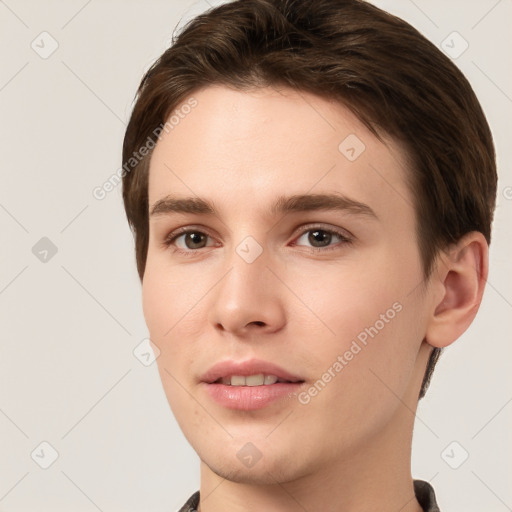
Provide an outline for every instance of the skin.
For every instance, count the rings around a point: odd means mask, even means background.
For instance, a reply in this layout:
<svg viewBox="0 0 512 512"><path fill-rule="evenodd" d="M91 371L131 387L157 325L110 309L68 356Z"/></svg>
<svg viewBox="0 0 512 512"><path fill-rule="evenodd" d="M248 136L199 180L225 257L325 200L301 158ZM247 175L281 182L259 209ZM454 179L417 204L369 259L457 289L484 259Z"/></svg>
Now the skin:
<svg viewBox="0 0 512 512"><path fill-rule="evenodd" d="M344 106L305 92L271 88L240 92L220 86L209 86L193 94L199 104L157 143L151 158L149 181L149 208L168 194L206 198L216 206L217 214L175 213L151 216L148 255L142 286L144 316L153 342L159 349L158 368L170 407L186 437L201 459L200 512L275 511L422 511L414 496L410 466L412 431L420 388L431 346L448 346L469 326L479 306L487 273L487 245L482 234L474 232L440 254L432 278L425 280L415 233L414 196L405 183L407 169L402 149L391 140L383 144ZM306 381L302 390L308 390L350 347L353 340L398 302L402 309L305 405L293 395L256 411L228 410L212 400L200 382L201 375L219 360L259 358L278 364ZM340 193L371 207L377 218L348 211L308 211L271 216L269 207L278 195L326 193ZM349 161L337 148L349 134L356 134L366 148L355 161ZM247 263L235 250L246 236L254 237L264 251L253 263ZM182 236L169 246L163 244L168 234L184 226L206 235L200 244ZM263 456L253 467L244 466L236 453L250 441ZM309 236L315 229L340 230L352 241L345 243L334 234L324 247Z"/></svg>

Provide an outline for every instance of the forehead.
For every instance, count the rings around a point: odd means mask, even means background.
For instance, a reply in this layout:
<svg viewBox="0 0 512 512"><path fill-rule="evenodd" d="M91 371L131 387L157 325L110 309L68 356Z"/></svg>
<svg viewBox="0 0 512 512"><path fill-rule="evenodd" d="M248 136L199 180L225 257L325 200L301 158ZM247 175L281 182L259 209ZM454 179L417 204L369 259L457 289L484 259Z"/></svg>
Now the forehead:
<svg viewBox="0 0 512 512"><path fill-rule="evenodd" d="M404 152L392 141L380 142L345 105L301 91L269 88L241 91L217 85L198 90L178 106L170 117L169 130L162 133L151 158L148 195L150 206L167 194L215 198L219 202L242 209L252 205L263 207L277 196L285 194L323 193L335 191L372 203L376 209L387 209L389 202L403 202L402 208L412 208L412 202L405 178L406 174ZM182 108L187 103L191 104L192 97L194 108Z"/></svg>

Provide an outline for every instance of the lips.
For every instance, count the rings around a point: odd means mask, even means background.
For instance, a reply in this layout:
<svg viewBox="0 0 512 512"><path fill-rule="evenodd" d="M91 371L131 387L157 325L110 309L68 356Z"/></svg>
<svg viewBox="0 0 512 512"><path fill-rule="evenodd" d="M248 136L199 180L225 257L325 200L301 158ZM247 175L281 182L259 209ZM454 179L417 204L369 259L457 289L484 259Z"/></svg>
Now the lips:
<svg viewBox="0 0 512 512"><path fill-rule="evenodd" d="M243 411L255 411L269 407L270 413L280 411L286 406L284 402L288 400L290 404L296 403L293 398L307 385L301 377L290 372L273 363L256 359L251 359L244 361L236 361L230 360L219 362L211 368L202 376L201 389L218 404L227 409ZM273 409L269 406L276 405Z"/></svg>
<svg viewBox="0 0 512 512"><path fill-rule="evenodd" d="M301 377L292 373L273 363L257 359L249 359L251 360L241 361L228 360L217 363L201 376L201 381L210 384L220 382L227 383L231 378L231 385L246 385L248 381L250 386L252 381L252 376L262 375L266 376L276 376L278 382L299 383L305 381ZM242 379L236 377L250 377L250 379L246 379L244 384ZM267 385L271 385L272 379L267 379Z"/></svg>

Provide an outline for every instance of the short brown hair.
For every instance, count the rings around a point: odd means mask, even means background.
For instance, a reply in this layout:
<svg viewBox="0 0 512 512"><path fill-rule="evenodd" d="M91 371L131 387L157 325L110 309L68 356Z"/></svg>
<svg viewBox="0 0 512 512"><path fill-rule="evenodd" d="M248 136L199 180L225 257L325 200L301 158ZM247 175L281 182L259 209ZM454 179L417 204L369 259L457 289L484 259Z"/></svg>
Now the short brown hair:
<svg viewBox="0 0 512 512"><path fill-rule="evenodd" d="M496 194L497 179L494 147L491 133L483 111L467 79L448 57L408 23L362 0L237 0L211 9L191 20L144 75L137 92L137 98L125 135L123 147L123 162L134 162L123 176L123 198L128 221L134 233L137 268L141 281L144 274L149 239L148 200L148 177L151 152L141 160L133 158L182 101L199 89L212 84L223 85L240 90L269 86L286 86L340 102L349 108L378 139L388 136L402 144L410 168L409 185L414 195L418 243L426 279L430 276L437 253L470 231L481 231L489 244ZM419 397L424 396L441 349L434 348L430 356Z"/></svg>

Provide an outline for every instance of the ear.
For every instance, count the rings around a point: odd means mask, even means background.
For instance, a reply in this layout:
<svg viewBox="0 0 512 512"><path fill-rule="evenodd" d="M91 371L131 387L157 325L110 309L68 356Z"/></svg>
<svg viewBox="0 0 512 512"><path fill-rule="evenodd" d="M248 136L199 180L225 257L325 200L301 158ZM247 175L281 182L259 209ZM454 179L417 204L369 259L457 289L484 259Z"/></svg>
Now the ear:
<svg viewBox="0 0 512 512"><path fill-rule="evenodd" d="M426 340L429 345L440 348L448 346L463 334L472 322L480 306L488 274L488 243L481 232L470 232L447 250L440 252L432 279L436 281L433 288L441 291L433 301L433 310L426 330Z"/></svg>

